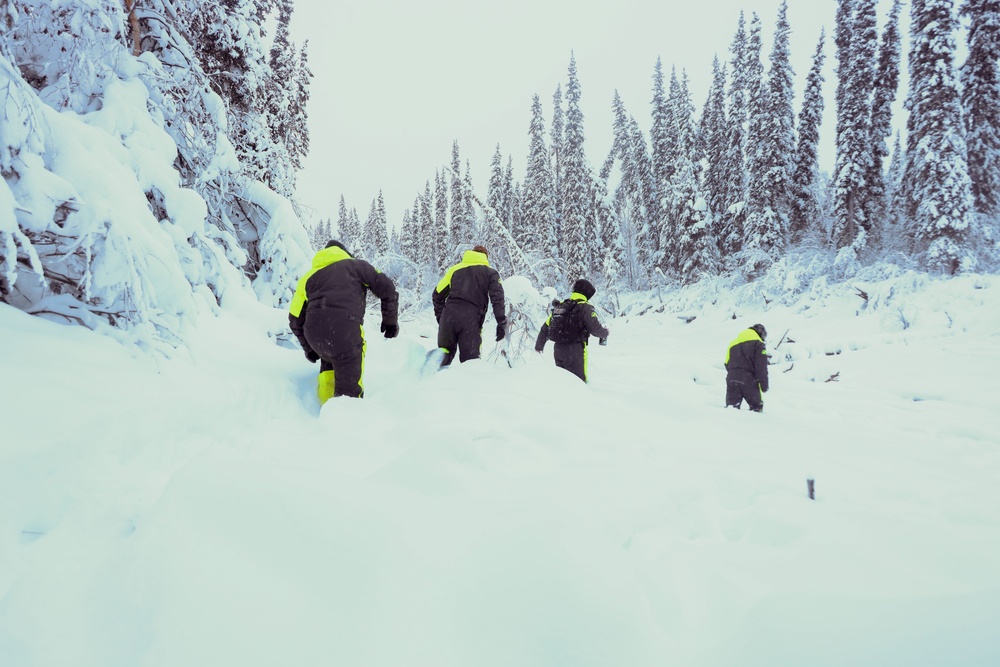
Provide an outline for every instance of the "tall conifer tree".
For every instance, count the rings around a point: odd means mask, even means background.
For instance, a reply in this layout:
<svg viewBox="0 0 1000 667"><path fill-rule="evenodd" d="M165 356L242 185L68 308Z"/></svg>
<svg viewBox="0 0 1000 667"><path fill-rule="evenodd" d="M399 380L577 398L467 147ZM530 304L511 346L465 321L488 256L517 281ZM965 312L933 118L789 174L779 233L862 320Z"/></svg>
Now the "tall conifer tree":
<svg viewBox="0 0 1000 667"><path fill-rule="evenodd" d="M869 201L866 216L870 221L874 241L879 241L886 216L886 191L885 160L889 155L888 141L892 134L892 105L895 101L899 84L901 49L901 40L899 29L900 0L894 0L879 46L871 110L871 135L872 157L871 168L866 178Z"/></svg>
<svg viewBox="0 0 1000 667"><path fill-rule="evenodd" d="M584 150L584 116L580 105L581 89L577 76L577 66L574 54L570 62L568 73L566 122L565 131L565 153L562 159L564 177L563 190L562 253L567 273L567 279L571 281L588 274L592 263L589 240L590 235L588 227L590 196L590 174Z"/></svg>
<svg viewBox="0 0 1000 667"><path fill-rule="evenodd" d="M986 216L996 218L1000 211L1000 0L965 0L960 13L971 20L967 37L968 55L961 71L962 97L968 152L968 161L976 210Z"/></svg>
<svg viewBox="0 0 1000 667"><path fill-rule="evenodd" d="M791 241L796 242L811 233L818 233L820 229L820 218L821 214L817 192L819 130L824 109L822 85L824 80L822 72L824 61L825 31L822 31L813 57L812 66L807 77L802 106L798 119L798 141L794 157L791 190L791 206L790 221Z"/></svg>
<svg viewBox="0 0 1000 667"><path fill-rule="evenodd" d="M976 263L974 244L976 237L972 195L957 78L954 66L956 20L953 14L952 0L914 0L911 9L910 86L906 104L910 113L907 126L907 158L904 180L907 211L914 224L915 248L928 268L952 274L974 269Z"/></svg>
<svg viewBox="0 0 1000 667"><path fill-rule="evenodd" d="M868 247L871 222L868 216L871 196L869 178L872 168L873 160L871 120L871 100L874 83L874 63L877 47L875 0L856 0L851 6L853 10L847 18L848 26L837 26L838 36L848 34L847 48L842 50L838 42L838 56L844 59L838 65L838 115L837 157L836 161L834 241L838 248L851 247L858 253ZM838 22L843 14L838 13Z"/></svg>

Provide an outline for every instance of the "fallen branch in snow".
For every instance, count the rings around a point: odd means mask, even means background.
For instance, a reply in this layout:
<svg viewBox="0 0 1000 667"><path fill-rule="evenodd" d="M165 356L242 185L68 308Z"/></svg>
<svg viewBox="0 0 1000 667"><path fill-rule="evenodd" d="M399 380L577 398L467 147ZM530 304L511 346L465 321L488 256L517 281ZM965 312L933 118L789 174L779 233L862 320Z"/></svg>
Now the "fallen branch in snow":
<svg viewBox="0 0 1000 667"><path fill-rule="evenodd" d="M855 288L857 295L861 298L867 303L869 299L869 295L863 290L857 287L855 287Z"/></svg>
<svg viewBox="0 0 1000 667"><path fill-rule="evenodd" d="M837 372L832 375L826 380L825 381L826 383L839 381L839 372Z"/></svg>
<svg viewBox="0 0 1000 667"><path fill-rule="evenodd" d="M788 368L782 371L784 373L786 373L790 371L794 368L794 361Z"/></svg>
<svg viewBox="0 0 1000 667"><path fill-rule="evenodd" d="M787 335L790 330L791 329L786 329L785 331L779 340L779 341L775 346L775 351L786 339Z"/></svg>

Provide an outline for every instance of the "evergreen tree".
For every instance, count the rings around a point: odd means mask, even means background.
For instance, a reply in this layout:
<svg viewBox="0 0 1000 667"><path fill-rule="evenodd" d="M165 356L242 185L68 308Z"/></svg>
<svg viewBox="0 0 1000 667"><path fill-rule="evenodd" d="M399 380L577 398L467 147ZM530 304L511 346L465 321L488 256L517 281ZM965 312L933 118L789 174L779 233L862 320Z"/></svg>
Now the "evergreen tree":
<svg viewBox="0 0 1000 667"><path fill-rule="evenodd" d="M529 141L528 160L522 197L525 237L517 240L524 248L533 252L539 261L544 261L547 268L543 269L543 274L549 284L555 284L557 277L554 272L555 262L558 258L558 249L555 213L555 190L552 168L544 137L544 121L539 95L534 95L532 105L532 117L529 129Z"/></svg>
<svg viewBox="0 0 1000 667"><path fill-rule="evenodd" d="M657 56L653 79L652 120L650 135L653 171L656 184L660 190L665 192L669 180L670 158L670 138L672 122L669 111L667 98L665 94L661 59Z"/></svg>
<svg viewBox="0 0 1000 667"><path fill-rule="evenodd" d="M362 244L364 255L371 260L385 255L388 250L388 236L387 223L383 195L381 191L372 203L367 221L363 231Z"/></svg>
<svg viewBox="0 0 1000 667"><path fill-rule="evenodd" d="M722 218L721 232L719 237L720 251L725 262L742 249L744 212L747 180L746 171L746 154L748 109L747 104L748 80L747 36L744 16L741 11L737 30L731 45L731 66L733 78L729 94L729 108L728 139L724 161L722 181L728 185L723 205L719 212Z"/></svg>
<svg viewBox="0 0 1000 667"><path fill-rule="evenodd" d="M447 192L447 178L443 172L437 172L435 176L435 202L434 231L432 240L432 248L434 259L434 268L439 271L443 271L449 264L449 259L456 254L452 246L447 223L447 215L449 202Z"/></svg>
<svg viewBox="0 0 1000 667"><path fill-rule="evenodd" d="M749 276L758 275L784 248L790 202L790 160L794 150L794 117L792 108L793 92L792 88L793 78L788 45L790 29L787 20L787 2L783 2L779 10L770 60L771 66L766 87L762 85L759 101L751 107L756 120L750 124L761 133L755 137L756 150L750 164L750 181L747 223L744 233L745 271Z"/></svg>
<svg viewBox="0 0 1000 667"><path fill-rule="evenodd" d="M720 264L719 252L716 240L712 233L707 203L698 184L691 160L686 157L680 157L677 161L672 193L677 239L675 244L678 269L682 282L695 283L701 276L717 274Z"/></svg>
<svg viewBox="0 0 1000 667"><path fill-rule="evenodd" d="M563 160L565 141L565 128L561 84L557 84L553 97L553 116L550 136L552 149L551 153L552 161L553 184L555 200L555 230L557 239L562 239L562 227L564 192L563 177L564 173Z"/></svg>
<svg viewBox="0 0 1000 667"><path fill-rule="evenodd" d="M472 244L472 220L467 217L468 206L466 201L467 197L461 175L461 164L458 143L456 139L453 143L450 171L451 175L451 247L448 252L455 252L460 246Z"/></svg>
<svg viewBox="0 0 1000 667"><path fill-rule="evenodd" d="M801 241L808 233L819 231L821 214L817 192L819 130L824 109L824 99L822 94L825 34L822 30L807 78L803 101L798 120L798 141L795 153L791 187L791 201L790 229L793 242Z"/></svg>
<svg viewBox="0 0 1000 667"><path fill-rule="evenodd" d="M898 230L901 219L901 211L903 207L901 196L901 191L905 158L899 131L896 131L890 164L886 176L886 194L885 198L886 224L887 229Z"/></svg>
<svg viewBox="0 0 1000 667"><path fill-rule="evenodd" d="M965 0L960 13L971 20L967 36L968 56L961 70L962 96L968 154L968 162L976 211L994 219L1000 211L1000 0Z"/></svg>
<svg viewBox="0 0 1000 667"><path fill-rule="evenodd" d="M911 9L910 87L906 103L909 112L906 162L904 184L907 212L914 225L915 248L929 269L943 271L950 274L974 270L976 263L974 243L977 235L974 226L973 203L957 78L954 67L956 21L954 17L952 0L914 0Z"/></svg>
<svg viewBox="0 0 1000 667"><path fill-rule="evenodd" d="M652 162L645 138L635 118L630 116L628 126L631 143L631 153L635 162L635 175L637 180L639 201L638 214L643 226L647 245L640 251L641 260L645 265L660 259L660 247L657 242L664 226L661 220L661 210L658 191L655 181Z"/></svg>
<svg viewBox="0 0 1000 667"><path fill-rule="evenodd" d="M482 240L490 251L491 265L503 274L509 273L510 265L508 254L504 250L506 246L506 241L502 230L506 224L504 217L504 177L502 165L502 154L498 143L492 159L490 177L488 184L485 216L486 226Z"/></svg>
<svg viewBox="0 0 1000 667"><path fill-rule="evenodd" d="M643 158L638 156L636 152L646 153L645 142L637 140L634 119L628 115L618 91L615 91L613 102L614 119L612 152L599 177L600 181L607 181L615 160L620 162L621 175L613 198L615 215L622 233L624 258L624 276L630 288L634 289L645 284L651 261L652 247L645 203Z"/></svg>
<svg viewBox="0 0 1000 667"><path fill-rule="evenodd" d="M575 56L571 56L568 74L566 122L565 131L565 153L562 157L564 177L563 189L562 256L565 260L568 281L589 274L592 263L588 229L590 194L590 174L584 150L583 112L580 106L581 90L577 75Z"/></svg>
<svg viewBox="0 0 1000 667"><path fill-rule="evenodd" d="M593 201L592 205L600 248L596 261L597 267L603 277L608 288L614 290L619 285L625 270L625 259L624 242L612 199L609 195L606 179L596 178L593 184Z"/></svg>
<svg viewBox="0 0 1000 667"><path fill-rule="evenodd" d="M425 184L423 195L419 199L417 206L416 226L419 231L417 247L417 261L422 268L427 269L434 273L438 270L433 240L434 228L434 208L431 185L429 179Z"/></svg>
<svg viewBox="0 0 1000 667"><path fill-rule="evenodd" d="M868 247L871 221L868 215L872 195L867 177L871 173L873 161L871 118L871 98L874 85L874 63L877 47L875 0L856 0L847 26L843 30L849 34L848 49L842 50L838 47L838 56L844 58L838 65L839 88L838 103L838 125L835 194L835 214L833 238L838 248L851 247L857 254ZM838 25L838 35L842 33L842 26Z"/></svg>
<svg viewBox="0 0 1000 667"><path fill-rule="evenodd" d="M716 56L713 61L713 74L711 86L702 117L700 135L701 152L707 162L704 181L704 188L711 216L712 237L717 239L724 213L727 207L726 196L728 189L727 176L725 169L727 146L728 125L725 98L725 68Z"/></svg>
<svg viewBox="0 0 1000 667"><path fill-rule="evenodd" d="M866 216L871 222L873 241L879 241L886 214L886 202L885 159L889 154L888 141L892 133L892 105L895 100L899 83L901 48L901 40L899 29L900 0L894 1L879 47L872 99L871 116L871 128L872 164L866 179L869 200Z"/></svg>
<svg viewBox="0 0 1000 667"><path fill-rule="evenodd" d="M338 239L349 249L360 248L362 240L360 221L358 217L356 209L348 213L345 200L341 195L338 217L338 231L339 235Z"/></svg>

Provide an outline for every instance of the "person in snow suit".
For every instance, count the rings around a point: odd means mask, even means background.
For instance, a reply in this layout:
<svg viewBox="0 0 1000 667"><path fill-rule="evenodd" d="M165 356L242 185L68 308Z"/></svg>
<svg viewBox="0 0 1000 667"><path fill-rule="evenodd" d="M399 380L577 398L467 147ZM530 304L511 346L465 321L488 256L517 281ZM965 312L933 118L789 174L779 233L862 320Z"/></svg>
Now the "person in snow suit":
<svg viewBox="0 0 1000 667"><path fill-rule="evenodd" d="M339 241L332 240L313 257L311 269L299 280L290 306L289 317L290 326L310 362L320 361L317 393L321 405L334 396L364 397L362 377L366 345L363 327L368 289L381 300L381 331L386 338L394 338L399 332L397 317L398 295L393 281L366 261L354 258Z"/></svg>
<svg viewBox="0 0 1000 667"><path fill-rule="evenodd" d="M444 353L442 367L450 365L458 352L461 363L479 357L482 340L482 329L488 307L491 303L497 325L495 341L502 341L506 332L505 297L498 272L489 266L487 249L479 244L463 254L462 261L448 268L432 294L434 311L438 324L438 346Z"/></svg>
<svg viewBox="0 0 1000 667"><path fill-rule="evenodd" d="M766 330L762 324L756 324L741 332L730 344L726 354L725 365L727 376L726 406L739 409L745 399L751 411L759 412L763 410L762 393L768 392L768 356L765 346Z"/></svg>
<svg viewBox="0 0 1000 667"><path fill-rule="evenodd" d="M548 340L554 340L554 358L556 366L568 370L587 383L588 340L591 335L599 338L601 346L605 344L610 331L600 323L594 308L588 301L597 292L591 282L581 278L574 283L573 292L569 298L561 302L554 302L550 316L543 324L536 339L535 350L541 354Z"/></svg>

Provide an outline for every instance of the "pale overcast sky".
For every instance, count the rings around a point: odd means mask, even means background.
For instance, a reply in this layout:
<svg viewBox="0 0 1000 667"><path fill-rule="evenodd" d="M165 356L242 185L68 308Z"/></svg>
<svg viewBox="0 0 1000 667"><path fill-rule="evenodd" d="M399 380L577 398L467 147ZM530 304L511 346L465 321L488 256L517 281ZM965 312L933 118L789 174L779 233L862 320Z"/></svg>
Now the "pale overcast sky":
<svg viewBox="0 0 1000 667"><path fill-rule="evenodd" d="M668 81L671 65L688 71L697 112L701 111L710 84L713 55L728 63L728 49L742 9L749 24L753 11L760 16L763 29L763 59L766 70L780 0L696 0L684 2L641 0L587 3L576 0L507 0L494 2L447 0L370 0L351 4L321 0L296 0L291 30L298 45L308 38L313 79L309 109L311 149L300 178L299 199L318 216L335 218L341 193L364 221L372 201L382 189L390 225L396 225L437 169L450 162L453 139L458 140L463 164L469 159L478 194L485 197L491 159L498 143L504 156L513 155L515 180L524 180L532 95L540 94L547 129L552 120L552 96L558 83L565 91L570 53L575 53L581 87L587 156L595 167L602 163L611 145L611 102L616 88L648 137L653 70L659 55ZM826 109L823 122L822 168L833 168L834 23L836 0L788 0L796 94L799 99L821 29L826 28ZM904 51L907 40L908 7L903 8ZM891 6L891 0L881 0L879 7L883 18Z"/></svg>

